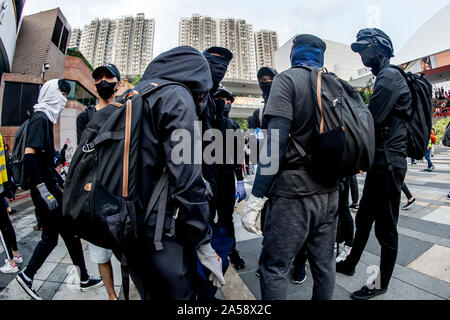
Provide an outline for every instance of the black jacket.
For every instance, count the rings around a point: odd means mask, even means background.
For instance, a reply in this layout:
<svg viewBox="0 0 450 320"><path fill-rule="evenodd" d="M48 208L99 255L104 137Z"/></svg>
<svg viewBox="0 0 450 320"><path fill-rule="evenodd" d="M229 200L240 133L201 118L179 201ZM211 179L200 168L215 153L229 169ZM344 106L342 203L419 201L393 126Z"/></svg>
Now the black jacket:
<svg viewBox="0 0 450 320"><path fill-rule="evenodd" d="M387 166L384 144L386 145L388 159L391 165L395 167L406 169L406 160L407 154L406 150L408 141L407 132L410 119L412 114L412 109L411 105L412 99L410 90L405 79L399 71L386 64L378 73L374 87L374 91L368 106L372 114L374 120L376 136L376 149L374 166Z"/></svg>
<svg viewBox="0 0 450 320"><path fill-rule="evenodd" d="M171 140L173 132L178 129L185 129L191 135L191 163L194 163L194 130L195 124L198 120L192 94L208 91L213 86L208 63L202 54L193 48L189 47L178 47L160 55L150 63L143 76L142 81L135 89L139 92L145 84L157 79L174 81L185 85L190 90L178 85L169 85L158 90L149 96L145 101L145 120L142 129L142 146L140 166L143 179L142 184L142 199L147 203L165 166L170 171L170 199L167 205L168 214L172 215L179 208L176 230L177 238L181 243L195 247L210 241L210 229L208 225L209 209L204 195L205 185L202 179L202 169L200 164L174 164L171 155L174 148L178 143ZM147 232L151 235L156 224L156 215L151 215L148 224Z"/></svg>

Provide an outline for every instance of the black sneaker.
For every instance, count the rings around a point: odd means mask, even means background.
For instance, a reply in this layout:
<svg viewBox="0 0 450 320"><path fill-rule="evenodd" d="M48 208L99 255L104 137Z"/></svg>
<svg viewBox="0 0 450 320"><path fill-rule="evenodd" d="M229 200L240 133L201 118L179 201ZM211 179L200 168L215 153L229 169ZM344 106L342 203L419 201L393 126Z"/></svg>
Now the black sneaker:
<svg viewBox="0 0 450 320"><path fill-rule="evenodd" d="M355 273L355 268L348 265L345 260L337 263L336 264L336 271L337 273L341 273L348 276L353 276Z"/></svg>
<svg viewBox="0 0 450 320"><path fill-rule="evenodd" d="M387 288L383 289L377 289L375 288L371 289L366 286L364 286L359 290L353 293L352 292L351 298L355 300L367 300L383 294L387 292Z"/></svg>
<svg viewBox="0 0 450 320"><path fill-rule="evenodd" d="M404 205L402 209L404 210L408 210L416 201L416 200L414 197L411 201L408 200L407 204L405 206Z"/></svg>
<svg viewBox="0 0 450 320"><path fill-rule="evenodd" d="M237 270L243 269L245 266L245 261L240 257L239 253L236 249L232 249L229 255L229 259L234 268Z"/></svg>
<svg viewBox="0 0 450 320"><path fill-rule="evenodd" d="M358 204L351 204L349 207L349 209L358 210L359 206Z"/></svg>
<svg viewBox="0 0 450 320"><path fill-rule="evenodd" d="M302 266L294 266L294 268L292 276L292 282L295 284L301 284L306 281L307 276L306 273L306 266L304 265Z"/></svg>
<svg viewBox="0 0 450 320"><path fill-rule="evenodd" d="M259 268L256 272L256 276L259 277L260 277L260 270Z"/></svg>
<svg viewBox="0 0 450 320"><path fill-rule="evenodd" d="M89 279L85 282L81 282L80 280L80 290L84 292L92 290L100 287L103 286L103 282L102 278L97 276L89 275Z"/></svg>
<svg viewBox="0 0 450 320"><path fill-rule="evenodd" d="M38 295L36 291L33 287L33 281L27 281L21 272L20 274L16 276L16 279L19 284L29 296L35 300L42 300L42 298Z"/></svg>

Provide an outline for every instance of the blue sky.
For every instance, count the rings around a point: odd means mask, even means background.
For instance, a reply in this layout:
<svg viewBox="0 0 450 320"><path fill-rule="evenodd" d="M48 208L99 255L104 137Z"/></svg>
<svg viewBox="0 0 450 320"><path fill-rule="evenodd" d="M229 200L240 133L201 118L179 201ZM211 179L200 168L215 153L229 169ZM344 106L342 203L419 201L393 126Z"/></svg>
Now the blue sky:
<svg viewBox="0 0 450 320"><path fill-rule="evenodd" d="M184 17L189 17L194 13L212 16L218 18L241 18L254 25L255 30L266 29L274 30L278 32L280 46L296 34L303 33L311 33L323 38L349 44L354 40L358 30L367 26L377 26L384 30L392 38L395 51L400 50L418 28L442 8L449 4L449 0L383 0L379 1L373 0L242 0L215 1L207 0L82 0L75 1L70 0L28 0L25 5L24 14L26 15L54 8L59 6L72 27L82 27L96 17L101 18L105 17L112 18L143 12L148 17L156 19L156 26L154 56L179 44L178 40L179 18ZM435 30L443 33L449 30Z"/></svg>

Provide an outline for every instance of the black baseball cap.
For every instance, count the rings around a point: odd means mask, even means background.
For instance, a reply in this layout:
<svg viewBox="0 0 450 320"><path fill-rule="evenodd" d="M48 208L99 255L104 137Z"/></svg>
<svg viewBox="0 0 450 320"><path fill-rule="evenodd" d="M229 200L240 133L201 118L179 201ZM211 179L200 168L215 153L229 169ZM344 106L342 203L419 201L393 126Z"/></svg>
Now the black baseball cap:
<svg viewBox="0 0 450 320"><path fill-rule="evenodd" d="M116 77L120 82L120 73L116 66L113 64L106 64L97 68L93 71L92 76L94 79L98 78L102 73L106 73L111 75L112 77Z"/></svg>
<svg viewBox="0 0 450 320"><path fill-rule="evenodd" d="M300 34L295 37L293 41L293 49L301 45L306 45L313 46L320 49L323 52L327 51L326 50L326 43L321 39L316 36L309 34Z"/></svg>

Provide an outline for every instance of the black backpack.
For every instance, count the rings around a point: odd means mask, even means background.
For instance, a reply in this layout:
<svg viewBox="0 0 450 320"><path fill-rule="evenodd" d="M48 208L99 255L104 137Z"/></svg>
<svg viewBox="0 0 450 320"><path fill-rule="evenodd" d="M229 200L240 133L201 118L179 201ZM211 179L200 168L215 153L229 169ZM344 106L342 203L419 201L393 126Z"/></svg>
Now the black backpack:
<svg viewBox="0 0 450 320"><path fill-rule="evenodd" d="M10 162L10 174L15 185L20 187L24 190L28 190L29 188L24 178L24 166L23 161L26 144L29 120L26 120L19 128L16 134L13 149L12 156Z"/></svg>
<svg viewBox="0 0 450 320"><path fill-rule="evenodd" d="M446 128L442 141L442 144L447 147L450 147L450 123L449 123Z"/></svg>
<svg viewBox="0 0 450 320"><path fill-rule="evenodd" d="M109 249L116 249L122 252L133 246L138 234L137 211L147 208L144 223L153 212L153 208L160 197L155 234L155 245L157 250L162 250L161 239L164 226L165 214L165 209L168 193L168 173L164 171L147 205L141 205L139 197L139 185L142 180L138 171L138 161L140 157L141 140L141 122L144 118L144 98L161 88L170 85L183 85L179 83L166 81L146 82L141 82L140 87L145 88L140 92L133 91L124 95L114 103L95 113L84 131L71 162L65 185L63 197L63 216L68 228L76 235L98 246Z"/></svg>
<svg viewBox="0 0 450 320"><path fill-rule="evenodd" d="M373 118L369 110L364 104L362 99L358 92L345 81L330 73L324 68L319 69L306 67L301 67L310 71L310 77L311 89L314 94L317 107L315 114L316 129L313 135L310 152L306 152L295 139L291 139L300 155L305 159L311 170L311 174L321 183L334 182L337 178L351 176L362 171L367 172L371 167L374 159L375 149L375 132Z"/></svg>
<svg viewBox="0 0 450 320"><path fill-rule="evenodd" d="M432 86L428 80L422 75L414 74L410 72L406 73L399 67L391 64L391 67L399 71L406 80L411 92L412 98L412 112L411 121L409 125L408 133L407 156L414 159L421 159L425 156L427 149L431 133L433 112L432 109Z"/></svg>

